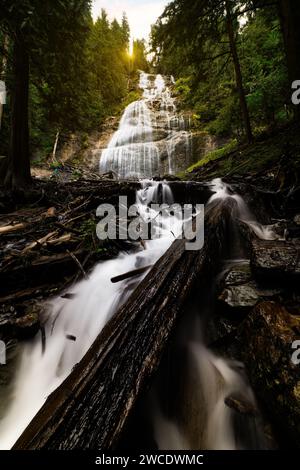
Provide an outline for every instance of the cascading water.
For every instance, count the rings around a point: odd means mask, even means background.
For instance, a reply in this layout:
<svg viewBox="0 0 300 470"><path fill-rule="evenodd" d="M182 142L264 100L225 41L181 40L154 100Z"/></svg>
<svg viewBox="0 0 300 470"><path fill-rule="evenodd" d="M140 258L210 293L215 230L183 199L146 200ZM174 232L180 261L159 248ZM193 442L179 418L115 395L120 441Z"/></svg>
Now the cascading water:
<svg viewBox="0 0 300 470"><path fill-rule="evenodd" d="M234 397L241 400L254 410L257 408L252 390L243 377L242 365L237 362L222 359L207 349L199 337L198 341L189 342L186 349L186 359L184 370L178 369L178 373L182 373L184 380L184 384L178 387L180 390L175 418L168 418L160 407L158 398L154 398L152 410L154 438L160 450L195 450L199 449L212 450L235 450L249 448L259 448L263 446L263 439L255 418L241 423L243 428L242 439L237 435L234 424L235 412L225 403L229 398Z"/></svg>
<svg viewBox="0 0 300 470"><path fill-rule="evenodd" d="M249 209L243 198L239 194L234 194L230 187L219 178L217 178L212 181L211 186L214 193L209 202L215 201L219 199L233 198L237 202L238 212L238 217L250 227L257 237L263 240L275 240L279 238L277 234L273 231L272 226L268 225L263 225L259 223Z"/></svg>
<svg viewBox="0 0 300 470"><path fill-rule="evenodd" d="M261 449L269 446L263 434L261 418L257 411L257 404L241 363L219 357L213 353L205 346L204 337L205 323L199 320L199 313L205 318L202 306L201 312L197 309L186 319L184 332L179 334L172 353L168 354L168 363L164 368L158 380L151 391L148 399L151 411L150 421L154 439L159 450L195 450L199 449L218 450ZM242 197L236 194L220 179L214 179L210 185L214 193L206 205L215 204L227 198L233 198L237 203L237 217L244 221L259 238L267 240L278 238L270 226L263 226L257 222ZM227 404L234 399L248 410L244 415L238 413ZM207 317L211 316L212 312L210 308ZM207 297L212 296L212 292L208 292ZM178 361L178 357L185 358ZM202 304L206 302L203 298Z"/></svg>
<svg viewBox="0 0 300 470"><path fill-rule="evenodd" d="M151 178L162 173L164 167L169 175L175 172L174 156L176 144L182 142L188 153L190 146L189 120L177 114L175 100L172 96L170 88L167 84L167 79L159 75L155 76L141 72L139 86L143 91L143 96L141 100L131 103L126 109L119 124L119 128L112 138L107 148L102 151L100 162L100 173L106 173L112 171L122 179L135 177L140 178ZM167 155L168 165L163 164L164 155Z"/></svg>
<svg viewBox="0 0 300 470"><path fill-rule="evenodd" d="M40 334L31 342L24 346L19 367L16 374L12 395L9 399L6 414L0 418L0 449L10 449L44 403L46 399L64 380L68 376L72 369L82 358L107 322L142 278L142 276L130 281L124 281L118 284L111 283L111 278L138 268L154 264L163 254L173 242L175 236L179 235L182 225L179 219L173 218L170 227L170 218L165 215L159 220L161 224L159 238L146 242L146 249L133 254L127 254L121 253L117 259L108 261L98 264L88 279L84 280L71 288L72 297L67 299L60 297L54 299L47 306L47 321L45 326L46 342L45 352L43 354ZM158 192L163 202L169 204L173 202L172 192L166 183L143 181L142 189L137 192L136 203L140 214L148 218L156 217L157 213L148 207L152 200L156 200ZM77 339L70 342L69 336Z"/></svg>

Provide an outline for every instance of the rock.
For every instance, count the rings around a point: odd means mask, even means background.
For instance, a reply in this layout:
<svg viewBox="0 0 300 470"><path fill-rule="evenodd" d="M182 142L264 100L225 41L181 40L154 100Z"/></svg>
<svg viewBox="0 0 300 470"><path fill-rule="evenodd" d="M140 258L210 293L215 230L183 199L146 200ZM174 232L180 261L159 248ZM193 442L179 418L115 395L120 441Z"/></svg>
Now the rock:
<svg viewBox="0 0 300 470"><path fill-rule="evenodd" d="M294 224L288 226L285 231L285 239L288 241L294 239L299 239L300 237L300 226L296 225L298 224Z"/></svg>
<svg viewBox="0 0 300 470"><path fill-rule="evenodd" d="M236 264L231 267L224 280L224 287L218 298L220 310L229 313L236 315L236 313L243 311L246 313L260 301L267 298L271 298L280 293L281 289L266 289L259 287L257 283L252 279L252 275L250 267L250 262L246 260L245 262Z"/></svg>
<svg viewBox="0 0 300 470"><path fill-rule="evenodd" d="M283 430L296 445L300 447L300 365L296 365L292 360L294 349L292 348L293 342L300 339L300 318L289 314L283 306L274 302L262 302L257 305L239 328L237 345L248 371L250 379L256 393L263 403L277 426L278 430Z"/></svg>
<svg viewBox="0 0 300 470"><path fill-rule="evenodd" d="M299 281L300 273L300 242L272 241L258 240L256 239L251 242L251 263L252 269L257 279L264 281L271 281L275 280L281 283L288 283L291 281Z"/></svg>
<svg viewBox="0 0 300 470"><path fill-rule="evenodd" d="M234 286L230 286L223 290L222 294L218 298L228 306L234 308L249 308L253 307L257 303L260 298L259 292L257 290L255 282L251 282L240 285Z"/></svg>
<svg viewBox="0 0 300 470"><path fill-rule="evenodd" d="M225 287L231 286L235 286L246 283L250 281L251 281L252 277L250 266L250 264L248 260L243 260L245 261L232 265L225 277L224 282Z"/></svg>
<svg viewBox="0 0 300 470"><path fill-rule="evenodd" d="M240 262L231 265L221 283L220 292L216 306L216 314L211 316L208 323L208 338L210 347L220 353L227 355L234 343L236 332L239 326L255 305L264 300L273 300L286 292L281 288L273 288L261 287L253 278L249 260L244 260Z"/></svg>
<svg viewBox="0 0 300 470"><path fill-rule="evenodd" d="M210 188L207 184L198 182L186 182L178 181L172 180L174 181L170 181L169 185L173 193L175 201L181 204L195 204L195 202L199 204L206 204L208 200L211 196L213 194Z"/></svg>

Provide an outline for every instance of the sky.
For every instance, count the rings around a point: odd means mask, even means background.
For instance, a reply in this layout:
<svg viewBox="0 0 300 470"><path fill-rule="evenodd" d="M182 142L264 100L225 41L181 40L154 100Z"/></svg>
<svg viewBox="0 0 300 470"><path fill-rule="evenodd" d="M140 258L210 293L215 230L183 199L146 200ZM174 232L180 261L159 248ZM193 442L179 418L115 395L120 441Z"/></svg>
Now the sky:
<svg viewBox="0 0 300 470"><path fill-rule="evenodd" d="M125 11L128 18L131 30L131 35L133 39L148 39L150 32L151 26L161 14L168 3L170 3L170 0L93 0L93 16L95 20L98 17L103 7L106 11L111 19L115 18L119 21L122 17L122 13Z"/></svg>

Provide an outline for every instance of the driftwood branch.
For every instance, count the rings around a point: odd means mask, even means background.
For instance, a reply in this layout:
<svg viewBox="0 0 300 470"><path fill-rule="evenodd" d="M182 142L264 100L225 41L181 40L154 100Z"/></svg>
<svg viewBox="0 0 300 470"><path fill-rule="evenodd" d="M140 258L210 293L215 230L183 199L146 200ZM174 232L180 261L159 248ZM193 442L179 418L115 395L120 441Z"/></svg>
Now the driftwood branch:
<svg viewBox="0 0 300 470"><path fill-rule="evenodd" d="M148 266L133 270L128 272L124 274L122 274L113 278L111 278L111 282L113 283L117 283L145 273L146 272L153 266L150 266L152 265Z"/></svg>
<svg viewBox="0 0 300 470"><path fill-rule="evenodd" d="M26 227L26 225L22 223L13 225L9 225L1 227L0 228L0 234L7 234L12 232L16 232L22 230Z"/></svg>

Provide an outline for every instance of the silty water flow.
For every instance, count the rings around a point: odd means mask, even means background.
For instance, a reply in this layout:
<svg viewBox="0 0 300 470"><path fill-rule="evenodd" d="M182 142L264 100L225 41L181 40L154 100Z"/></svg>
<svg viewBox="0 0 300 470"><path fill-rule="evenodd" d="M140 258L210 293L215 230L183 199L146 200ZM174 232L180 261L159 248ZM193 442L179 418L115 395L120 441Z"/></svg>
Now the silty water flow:
<svg viewBox="0 0 300 470"><path fill-rule="evenodd" d="M175 171L174 158L176 145L181 139L185 144L187 153L190 147L190 133L188 132L190 121L177 113L176 109L175 100L172 96L171 89L168 83L173 84L172 80L159 75L152 75L141 72L139 86L143 91L142 99L131 103L125 110L120 122L118 131L114 134L107 148L102 151L100 161L100 173L106 173L112 171L122 179L137 177L138 178L151 178L161 173L166 166L162 163L165 153L169 161L165 171L172 175Z"/></svg>

